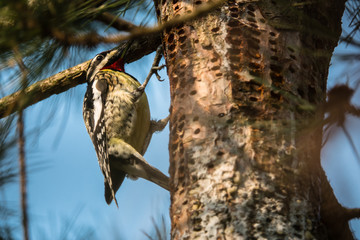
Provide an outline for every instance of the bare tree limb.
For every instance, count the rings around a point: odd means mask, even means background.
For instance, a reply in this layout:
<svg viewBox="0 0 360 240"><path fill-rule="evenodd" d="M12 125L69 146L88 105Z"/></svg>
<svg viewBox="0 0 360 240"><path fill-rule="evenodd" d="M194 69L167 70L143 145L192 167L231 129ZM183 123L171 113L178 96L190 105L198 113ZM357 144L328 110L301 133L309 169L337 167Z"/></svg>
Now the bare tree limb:
<svg viewBox="0 0 360 240"><path fill-rule="evenodd" d="M88 62L85 62L69 69L68 69L50 77L35 83L22 91L22 90L0 99L0 118L5 117L21 109L24 109L29 106L47 98L54 94L58 94L63 92L69 89L85 82L85 72Z"/></svg>
<svg viewBox="0 0 360 240"><path fill-rule="evenodd" d="M25 89L22 96L21 91L19 91L14 93L1 99L0 100L0 118L6 117L20 109L24 109L55 94L59 94L69 89L85 82L86 69L89 61L88 61L63 71L43 80L35 83ZM156 49L161 43L160 35L151 35L144 38L135 40L128 52L126 62L129 63L135 61L148 54L156 50Z"/></svg>
<svg viewBox="0 0 360 240"><path fill-rule="evenodd" d="M360 208L354 208L352 209L346 209L345 213L347 221L348 220L350 220L354 218L360 218Z"/></svg>

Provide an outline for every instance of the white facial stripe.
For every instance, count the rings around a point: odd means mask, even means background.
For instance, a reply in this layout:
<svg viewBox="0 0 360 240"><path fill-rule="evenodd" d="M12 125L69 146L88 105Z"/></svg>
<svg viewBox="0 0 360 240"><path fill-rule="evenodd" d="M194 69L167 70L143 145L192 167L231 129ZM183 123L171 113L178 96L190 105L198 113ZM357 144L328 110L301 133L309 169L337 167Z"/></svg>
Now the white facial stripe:
<svg viewBox="0 0 360 240"><path fill-rule="evenodd" d="M92 81L92 77L93 79L97 73L104 67L105 63L104 59L102 62L101 61L98 65L97 64L95 68L89 70L91 71L88 71L87 78L87 79L90 83ZM92 60L95 61L97 60ZM91 64L93 64L92 62Z"/></svg>
<svg viewBox="0 0 360 240"><path fill-rule="evenodd" d="M93 95L94 109L94 121L95 119L94 129L96 129L98 122L100 118L101 113L103 106L101 97L101 93L96 87L97 81L99 80L95 80L92 86Z"/></svg>

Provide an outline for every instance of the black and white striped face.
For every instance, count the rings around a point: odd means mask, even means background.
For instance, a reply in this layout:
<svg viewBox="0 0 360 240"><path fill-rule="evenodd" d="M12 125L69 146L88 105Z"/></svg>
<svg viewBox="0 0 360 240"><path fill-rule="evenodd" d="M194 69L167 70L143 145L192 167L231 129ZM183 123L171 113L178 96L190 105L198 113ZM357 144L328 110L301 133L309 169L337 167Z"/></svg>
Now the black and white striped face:
<svg viewBox="0 0 360 240"><path fill-rule="evenodd" d="M89 65L86 78L87 78L88 88L87 92L85 96L84 106L84 110L91 109L87 114L89 129L93 134L99 122L100 117L104 107L107 87L105 81L99 81L99 79L95 78L96 74L107 65L112 63L114 58L114 54L116 54L116 50L110 50L98 54L92 59Z"/></svg>
<svg viewBox="0 0 360 240"><path fill-rule="evenodd" d="M98 127L100 120L103 116L104 106L105 108L106 97L108 89L108 85L107 84L106 79L98 77L100 75L95 75L92 81L88 83L87 91L85 95L84 104L84 119L86 123L90 135L94 134L97 127Z"/></svg>
<svg viewBox="0 0 360 240"><path fill-rule="evenodd" d="M106 51L96 55L91 61L87 70L87 72L86 79L88 83L92 82L94 77L96 74L98 72L104 67L108 64L111 56L110 51Z"/></svg>
<svg viewBox="0 0 360 240"><path fill-rule="evenodd" d="M111 50L99 53L92 59L87 70L87 72L86 79L88 83L92 82L95 76L100 70L109 65L110 65L120 58L121 52L120 49L114 49L116 50Z"/></svg>

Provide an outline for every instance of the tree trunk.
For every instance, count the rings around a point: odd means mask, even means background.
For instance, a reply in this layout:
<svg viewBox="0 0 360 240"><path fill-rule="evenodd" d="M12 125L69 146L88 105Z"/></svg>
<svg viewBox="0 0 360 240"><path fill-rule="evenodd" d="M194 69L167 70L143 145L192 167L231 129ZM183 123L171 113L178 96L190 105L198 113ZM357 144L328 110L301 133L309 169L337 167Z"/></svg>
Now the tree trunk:
<svg viewBox="0 0 360 240"><path fill-rule="evenodd" d="M334 197L320 165L321 126L304 131L304 127L315 118L312 108L324 102L329 64L332 53L341 33L341 19L345 4L345 0L289 1L285 0L261 1L239 1L228 1L222 6L204 17L180 25L164 32L165 57L170 80L171 100L170 139L169 147L170 157L172 239L323 239L334 238L351 239L352 237L345 218L342 225L333 221L337 217L335 209L343 210ZM164 22L176 16L194 11L203 1L165 1L157 7L160 21ZM345 230L340 233L334 230L338 224Z"/></svg>

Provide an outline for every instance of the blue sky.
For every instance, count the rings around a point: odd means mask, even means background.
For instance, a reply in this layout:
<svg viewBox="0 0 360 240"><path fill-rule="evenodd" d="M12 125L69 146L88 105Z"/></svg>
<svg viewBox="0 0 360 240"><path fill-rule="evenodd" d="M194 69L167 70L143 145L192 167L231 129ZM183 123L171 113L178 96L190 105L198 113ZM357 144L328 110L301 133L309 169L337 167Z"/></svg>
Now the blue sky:
<svg viewBox="0 0 360 240"><path fill-rule="evenodd" d="M360 191L357 184L360 180L360 160L357 159L351 146L343 131L339 128L332 131L332 136L322 150L322 165L329 179L338 200L343 206L351 208L360 208ZM351 62L347 62L339 61L336 57L337 54L350 53L356 53L360 54L360 49L341 43L335 50L330 67L328 81L328 89L338 84L347 83L352 87L356 86L358 74L354 74L358 69L359 63L355 61ZM360 119L351 116L347 116L346 121L346 127L351 136L355 146L360 146L360 131L358 126L360 125ZM350 221L351 229L355 232L355 236L360 240L360 220L355 219L355 220ZM357 90L352 99L352 103L360 108L360 91ZM343 28L347 28L347 19L344 18Z"/></svg>
<svg viewBox="0 0 360 240"><path fill-rule="evenodd" d="M82 100L87 85L82 85L60 96L54 96L26 110L26 127L29 137L27 141L27 164L34 167L29 169L28 188L31 239L78 239L73 234L80 230L84 232L88 228L95 230L95 239L145 239L145 235L141 231L151 232L153 228L152 217L157 219L163 214L169 223L169 193L152 183L141 179L134 181L126 179L117 194L119 209L112 203L109 207L105 202L104 195L103 177L101 173L93 146L85 128L82 117ZM348 207L360 207L360 190L352 183L358 183L360 179L360 162L356 159L343 133L339 129L323 149L322 156L323 164L335 192L340 202ZM165 70L160 73L167 80L159 82L153 77L146 90L151 108L152 118L159 119L167 116L169 107L169 86ZM154 135L145 157L150 163L168 175L169 160L168 155L168 126L163 132ZM138 61L126 66L126 71L141 81L145 78L152 63L154 53ZM351 77L347 64L342 64L337 61L333 60L329 75L329 87L341 82L345 82L347 74ZM11 184L1 196L7 201L9 207L19 208L19 188L18 184ZM349 117L346 125L351 131L355 145L360 146L360 141L356 126L360 120ZM352 220L352 227L359 230L356 235L360 238L360 221ZM344 44L335 49L338 53L344 51ZM19 225L17 238L21 240L21 229ZM66 222L70 222L70 230L64 231L66 227ZM360 99L359 92L354 98L354 103ZM41 134L37 135L36 129L40 127ZM48 118L52 119L50 125L46 123ZM69 235L63 236L65 231ZM48 112L55 111L53 115Z"/></svg>

